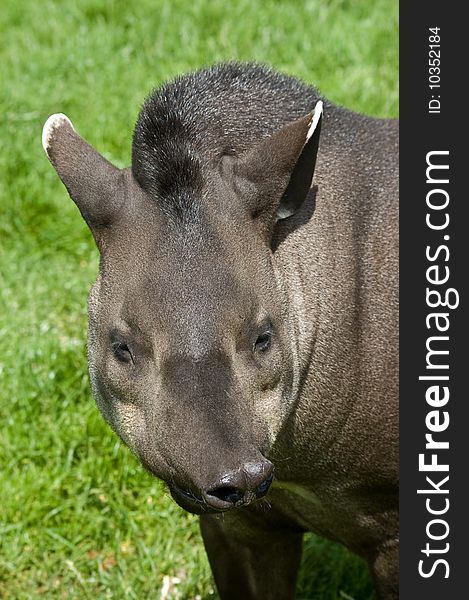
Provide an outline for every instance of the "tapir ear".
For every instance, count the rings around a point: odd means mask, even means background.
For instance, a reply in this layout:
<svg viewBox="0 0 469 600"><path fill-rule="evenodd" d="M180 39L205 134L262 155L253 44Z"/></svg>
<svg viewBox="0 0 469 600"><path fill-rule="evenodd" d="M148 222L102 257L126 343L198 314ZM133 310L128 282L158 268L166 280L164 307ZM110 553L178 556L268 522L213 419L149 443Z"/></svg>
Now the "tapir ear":
<svg viewBox="0 0 469 600"><path fill-rule="evenodd" d="M68 117L59 113L49 117L43 127L42 142L45 152L81 213L91 229L98 242L99 230L111 224L117 213L123 200L123 182L122 171L109 162L78 135Z"/></svg>
<svg viewBox="0 0 469 600"><path fill-rule="evenodd" d="M245 195L254 215L271 214L277 220L289 217L299 210L305 200L312 183L319 143L323 103L318 101L313 111L304 117L288 124L250 150L235 166L235 176L238 181L238 188Z"/></svg>

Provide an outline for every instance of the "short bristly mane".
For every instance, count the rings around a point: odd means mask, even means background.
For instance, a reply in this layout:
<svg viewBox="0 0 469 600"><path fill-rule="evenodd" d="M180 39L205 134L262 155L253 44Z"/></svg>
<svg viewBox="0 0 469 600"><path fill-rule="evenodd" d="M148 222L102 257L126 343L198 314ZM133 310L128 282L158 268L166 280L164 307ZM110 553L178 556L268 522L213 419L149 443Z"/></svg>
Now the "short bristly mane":
<svg viewBox="0 0 469 600"><path fill-rule="evenodd" d="M303 116L312 110L320 96L315 89L292 77L280 74L266 66L250 63L225 63L179 77L152 92L143 105L134 132L132 154L132 172L140 185L150 196L174 204L173 209L180 213L189 208L194 194L201 189L203 169L224 154L240 155L261 139L287 123Z"/></svg>

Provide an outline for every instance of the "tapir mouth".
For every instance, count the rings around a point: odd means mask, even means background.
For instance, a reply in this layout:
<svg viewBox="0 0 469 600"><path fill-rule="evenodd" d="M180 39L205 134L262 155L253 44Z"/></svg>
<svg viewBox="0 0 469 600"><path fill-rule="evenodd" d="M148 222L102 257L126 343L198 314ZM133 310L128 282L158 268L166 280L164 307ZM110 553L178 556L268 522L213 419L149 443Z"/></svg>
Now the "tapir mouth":
<svg viewBox="0 0 469 600"><path fill-rule="evenodd" d="M268 477L251 493L242 496L234 497L238 493L235 489L227 495L226 490L224 495L226 499L210 497L210 504L204 496L199 496L189 490L185 490L174 484L170 488L171 495L178 505L185 510L194 514L213 513L218 513L249 505L252 501L264 497L267 493L273 481L273 473L270 473Z"/></svg>
<svg viewBox="0 0 469 600"><path fill-rule="evenodd" d="M218 510L210 507L204 502L202 498L187 490L185 490L173 484L169 489L173 498L178 505L185 510L193 514L197 514L222 512Z"/></svg>
<svg viewBox="0 0 469 600"><path fill-rule="evenodd" d="M266 495L269 490L274 478L272 470L272 465L268 462L267 476L262 478L262 482L250 491L243 494L239 491L229 486L222 487L223 496L217 495L215 489L215 494L200 492L200 495L196 492L180 486L174 482L174 477L171 477L171 483L161 477L161 472L154 467L150 462L141 457L142 466L151 474L161 480L165 481L173 499L180 507L190 513L199 515L206 513L219 513L248 505L253 501Z"/></svg>

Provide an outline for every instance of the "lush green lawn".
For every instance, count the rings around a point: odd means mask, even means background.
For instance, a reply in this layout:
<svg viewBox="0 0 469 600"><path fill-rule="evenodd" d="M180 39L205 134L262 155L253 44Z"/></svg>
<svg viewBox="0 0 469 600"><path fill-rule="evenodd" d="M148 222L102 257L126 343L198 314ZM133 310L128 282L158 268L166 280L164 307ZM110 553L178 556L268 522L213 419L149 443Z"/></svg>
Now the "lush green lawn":
<svg viewBox="0 0 469 600"><path fill-rule="evenodd" d="M163 485L148 475L105 425L91 398L87 382L85 346L87 292L97 270L97 253L86 227L46 159L40 143L41 126L51 112L67 112L81 133L120 167L129 163L132 128L141 102L151 87L174 75L211 62L232 58L265 61L316 84L327 97L356 110L382 116L397 115L397 2L388 0L262 0L101 1L2 0L0 8L0 61L3 81L0 87L0 264L0 598L18 599L35 598L159 598L164 575L181 579L171 598L207 598L215 594L195 518L182 512L170 499ZM363 564L343 549L308 536L298 598L366 600L371 597L371 584Z"/></svg>

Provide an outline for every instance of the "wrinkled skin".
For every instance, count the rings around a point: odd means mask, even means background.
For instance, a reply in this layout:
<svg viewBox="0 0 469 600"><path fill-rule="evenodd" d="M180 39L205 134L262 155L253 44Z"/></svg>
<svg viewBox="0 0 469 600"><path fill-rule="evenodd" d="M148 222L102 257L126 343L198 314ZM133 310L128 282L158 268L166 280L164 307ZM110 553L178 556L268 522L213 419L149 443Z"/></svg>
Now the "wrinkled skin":
<svg viewBox="0 0 469 600"><path fill-rule="evenodd" d="M323 118L316 90L257 66L233 64L198 72L156 91L145 103L135 130L131 169L117 170L79 137L66 117L54 114L45 125L43 141L46 152L94 235L101 257L100 272L89 301L89 367L94 395L105 419L152 473L167 482L175 500L186 510L200 514L202 533L221 599L293 599L303 531L313 531L343 544L369 562L380 599L398 598L398 523L397 200L397 122L367 118L326 103Z"/></svg>

